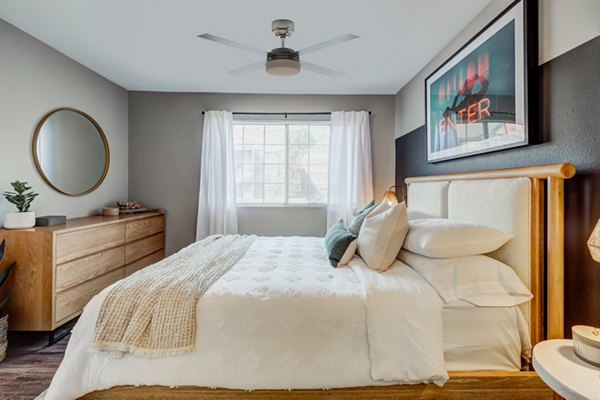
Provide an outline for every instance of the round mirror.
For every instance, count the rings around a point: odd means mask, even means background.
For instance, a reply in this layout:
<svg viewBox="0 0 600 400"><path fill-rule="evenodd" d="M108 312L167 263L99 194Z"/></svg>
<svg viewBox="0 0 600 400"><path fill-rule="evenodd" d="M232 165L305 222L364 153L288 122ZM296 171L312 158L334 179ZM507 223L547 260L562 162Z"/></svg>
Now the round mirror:
<svg viewBox="0 0 600 400"><path fill-rule="evenodd" d="M67 108L61 108L50 112L43 117L36 128L33 140L33 151L34 161L38 170L45 181L54 189L64 194L75 196L89 193L96 189L105 179L109 166L109 148L107 140L101 128L95 120L87 114L78 110Z"/></svg>

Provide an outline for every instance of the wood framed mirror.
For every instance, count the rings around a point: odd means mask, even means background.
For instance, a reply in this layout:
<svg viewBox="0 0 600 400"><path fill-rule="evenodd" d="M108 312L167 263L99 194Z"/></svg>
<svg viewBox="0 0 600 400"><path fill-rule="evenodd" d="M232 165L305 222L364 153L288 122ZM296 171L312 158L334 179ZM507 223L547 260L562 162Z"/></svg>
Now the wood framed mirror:
<svg viewBox="0 0 600 400"><path fill-rule="evenodd" d="M108 141L100 125L89 115L79 110L71 108L60 108L51 111L42 117L35 130L32 143L33 159L38 171L46 183L58 192L71 196L78 196L87 194L98 188L104 180L108 172L110 161L110 153Z"/></svg>

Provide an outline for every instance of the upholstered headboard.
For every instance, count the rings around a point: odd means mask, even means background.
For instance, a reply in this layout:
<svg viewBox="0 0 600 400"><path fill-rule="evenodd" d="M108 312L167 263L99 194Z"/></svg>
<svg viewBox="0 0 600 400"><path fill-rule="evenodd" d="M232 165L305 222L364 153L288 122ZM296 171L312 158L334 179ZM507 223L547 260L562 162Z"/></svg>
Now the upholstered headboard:
<svg viewBox="0 0 600 400"><path fill-rule="evenodd" d="M531 302L523 304L521 308L529 324L533 344L545 339L563 337L564 246L563 203L564 180L574 176L575 168L570 164L554 165L447 175L407 178L409 210L414 217L432 217L471 221L492 227L514 235L513 239L503 247L489 255L511 266L535 296ZM544 303L545 281L549 281L548 302ZM544 241L545 215L548 238ZM544 266L544 252L546 248L548 263ZM544 204L548 206L545 211Z"/></svg>

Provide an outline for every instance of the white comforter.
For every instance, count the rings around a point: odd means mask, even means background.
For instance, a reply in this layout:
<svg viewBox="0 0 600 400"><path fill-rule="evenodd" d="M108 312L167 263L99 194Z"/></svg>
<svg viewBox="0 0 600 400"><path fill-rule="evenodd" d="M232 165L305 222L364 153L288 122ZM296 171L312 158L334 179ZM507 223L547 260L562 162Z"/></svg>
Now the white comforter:
<svg viewBox="0 0 600 400"><path fill-rule="evenodd" d="M211 287L198 303L196 351L183 355L154 359L146 359L128 355L119 358L110 353L94 351L91 346L95 321L108 288L90 301L74 329L63 361L52 382L45 399L73 399L92 391L123 385L201 386L246 389L279 389L326 388L403 383L433 382L440 385L447 380L442 351L442 303L435 291L412 269L398 261L384 274L369 271L359 257L354 257L350 268L331 268L320 238L273 238L259 237L238 264Z"/></svg>

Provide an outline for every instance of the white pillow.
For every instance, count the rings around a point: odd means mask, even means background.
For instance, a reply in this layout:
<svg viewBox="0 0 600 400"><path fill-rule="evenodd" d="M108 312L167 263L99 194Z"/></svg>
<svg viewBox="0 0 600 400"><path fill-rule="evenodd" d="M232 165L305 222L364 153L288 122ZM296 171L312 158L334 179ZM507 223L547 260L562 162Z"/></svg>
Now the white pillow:
<svg viewBox="0 0 600 400"><path fill-rule="evenodd" d="M374 208L366 217L362 225L357 240L357 248L358 252L369 268L378 271L386 271L394 261L405 239L408 229L408 220L405 202L393 206L383 200L379 205Z"/></svg>
<svg viewBox="0 0 600 400"><path fill-rule="evenodd" d="M514 270L501 262L486 256L479 255L464 257L439 259L426 257L403 250L397 255L400 260L414 269L436 290L445 303L462 300L478 306L487 307L506 307L515 306L530 300L533 296L516 274Z"/></svg>
<svg viewBox="0 0 600 400"><path fill-rule="evenodd" d="M514 236L486 226L470 222L436 218L432 219L416 219L410 221L410 228L403 247L411 252L434 258L447 258L468 256L488 253L497 249L514 237Z"/></svg>
<svg viewBox="0 0 600 400"><path fill-rule="evenodd" d="M357 239L354 239L349 245L337 265L337 267L341 267L347 265L352 259L357 249Z"/></svg>

